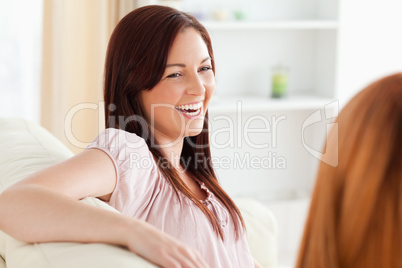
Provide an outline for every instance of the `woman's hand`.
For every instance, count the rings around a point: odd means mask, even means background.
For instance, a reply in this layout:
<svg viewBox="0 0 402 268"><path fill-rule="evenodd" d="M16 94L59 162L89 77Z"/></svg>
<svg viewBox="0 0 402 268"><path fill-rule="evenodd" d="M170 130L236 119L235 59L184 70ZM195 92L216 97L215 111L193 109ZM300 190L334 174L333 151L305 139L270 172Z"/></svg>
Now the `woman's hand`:
<svg viewBox="0 0 402 268"><path fill-rule="evenodd" d="M176 239L145 222L138 220L134 220L128 233L132 234L127 236L127 246L129 250L137 254L151 262L159 266L169 268L205 268L209 267L196 250L190 248L180 241Z"/></svg>

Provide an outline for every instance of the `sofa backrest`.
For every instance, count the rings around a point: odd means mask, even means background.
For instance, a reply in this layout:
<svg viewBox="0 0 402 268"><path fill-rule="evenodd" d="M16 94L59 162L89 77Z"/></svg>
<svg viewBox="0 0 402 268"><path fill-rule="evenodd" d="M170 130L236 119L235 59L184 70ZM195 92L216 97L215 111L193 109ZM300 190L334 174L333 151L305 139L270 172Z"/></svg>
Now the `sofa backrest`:
<svg viewBox="0 0 402 268"><path fill-rule="evenodd" d="M37 124L23 119L15 118L0 118L0 192L14 183L26 177L30 174L41 169L71 157L73 154L70 150L45 129Z"/></svg>

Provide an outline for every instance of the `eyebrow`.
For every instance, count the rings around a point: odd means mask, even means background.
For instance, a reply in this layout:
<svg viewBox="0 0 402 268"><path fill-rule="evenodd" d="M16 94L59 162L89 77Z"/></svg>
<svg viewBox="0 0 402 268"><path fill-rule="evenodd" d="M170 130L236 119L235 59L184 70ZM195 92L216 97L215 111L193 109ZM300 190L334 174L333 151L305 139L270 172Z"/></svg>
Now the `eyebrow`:
<svg viewBox="0 0 402 268"><path fill-rule="evenodd" d="M186 65L181 63L176 63L174 64L167 64L165 68L167 68L175 66L182 67L186 67ZM206 61L212 59L209 57L207 57L201 61L201 64L205 62Z"/></svg>

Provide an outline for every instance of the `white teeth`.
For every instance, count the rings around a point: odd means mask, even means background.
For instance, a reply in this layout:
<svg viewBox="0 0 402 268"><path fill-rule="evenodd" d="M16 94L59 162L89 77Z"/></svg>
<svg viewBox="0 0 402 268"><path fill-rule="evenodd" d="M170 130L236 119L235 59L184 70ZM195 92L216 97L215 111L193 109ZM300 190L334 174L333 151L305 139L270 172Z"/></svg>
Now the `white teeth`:
<svg viewBox="0 0 402 268"><path fill-rule="evenodd" d="M203 102L198 102L200 103L193 104L189 104L176 106L176 108L183 110L197 110L202 107Z"/></svg>
<svg viewBox="0 0 402 268"><path fill-rule="evenodd" d="M202 101L195 104L190 104L175 106L178 109L183 113L184 113L189 116L194 116L198 115L201 111L200 107L201 108L203 104L203 102ZM195 110L194 112L190 112L185 110Z"/></svg>

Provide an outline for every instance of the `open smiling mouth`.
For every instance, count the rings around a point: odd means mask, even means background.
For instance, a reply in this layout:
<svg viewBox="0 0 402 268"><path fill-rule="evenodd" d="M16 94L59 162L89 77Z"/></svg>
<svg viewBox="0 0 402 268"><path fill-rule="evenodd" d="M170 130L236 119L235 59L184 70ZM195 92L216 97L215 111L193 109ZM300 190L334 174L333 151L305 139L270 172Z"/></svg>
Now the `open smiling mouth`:
<svg viewBox="0 0 402 268"><path fill-rule="evenodd" d="M202 101L195 104L190 104L175 106L175 109L181 113L188 118L192 119L197 117L201 115L203 102Z"/></svg>

